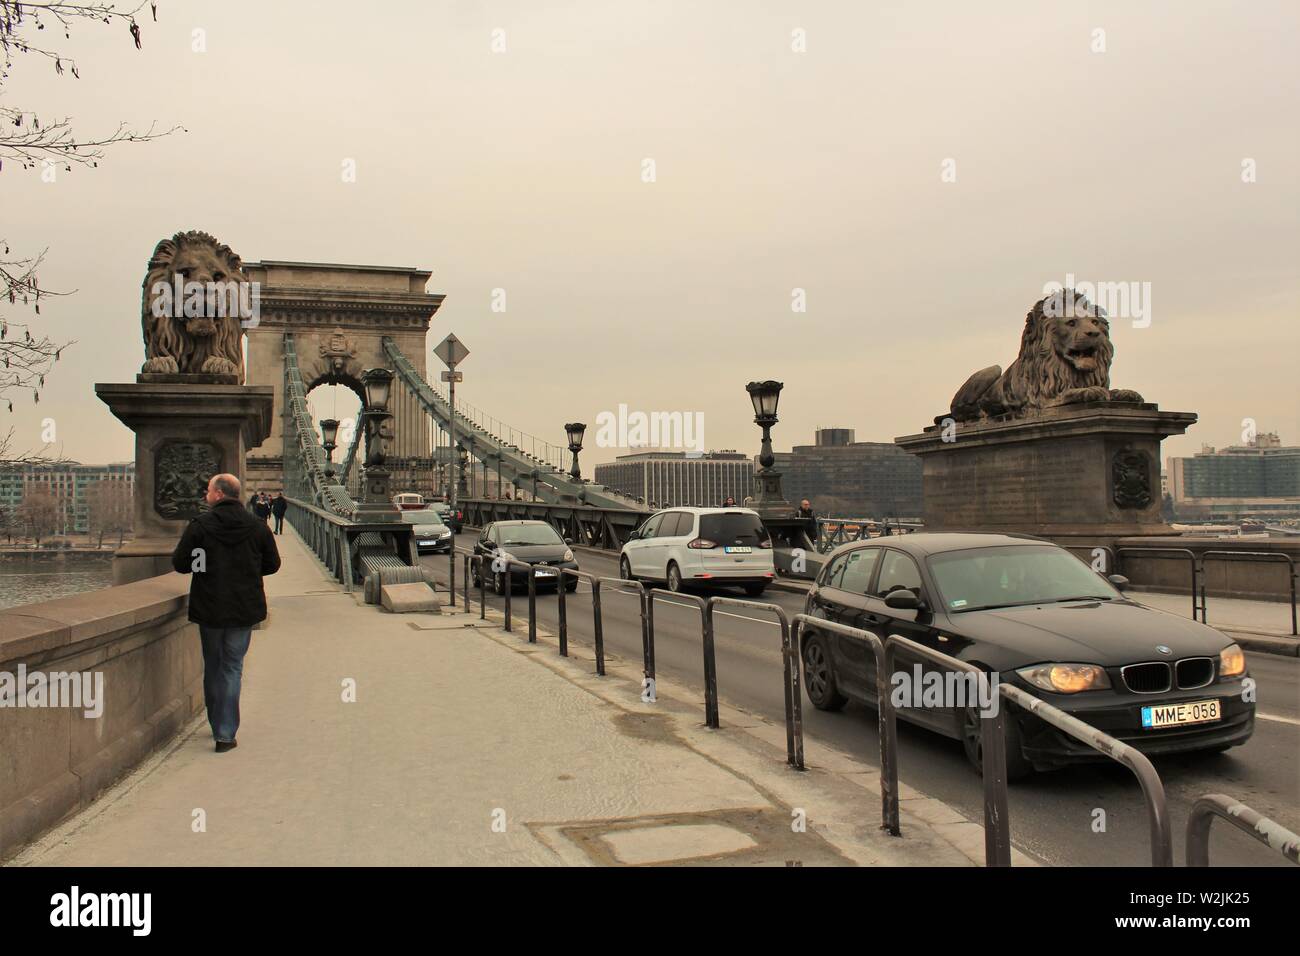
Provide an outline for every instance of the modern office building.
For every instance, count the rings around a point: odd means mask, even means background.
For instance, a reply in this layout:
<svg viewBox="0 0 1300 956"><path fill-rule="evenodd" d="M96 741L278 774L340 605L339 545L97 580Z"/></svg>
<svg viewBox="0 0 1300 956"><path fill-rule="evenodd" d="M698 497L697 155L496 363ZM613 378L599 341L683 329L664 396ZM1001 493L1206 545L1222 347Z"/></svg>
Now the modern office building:
<svg viewBox="0 0 1300 956"><path fill-rule="evenodd" d="M128 500L134 489L135 462L90 465L73 462L57 462L46 464L0 464L0 507L16 514L27 495L37 492L48 493L54 501L58 515L56 534L86 533L89 529L90 517L89 489L101 481L122 482L127 490Z"/></svg>
<svg viewBox="0 0 1300 956"><path fill-rule="evenodd" d="M1277 433L1265 433L1243 445L1217 449L1207 446L1191 458L1168 458L1169 488L1176 514L1181 518L1227 519L1300 516L1300 446L1283 446Z"/></svg>
<svg viewBox="0 0 1300 956"><path fill-rule="evenodd" d="M698 454L683 452L642 452L619 456L614 463L598 464L595 468L595 482L642 500L653 507L692 506L718 506L730 495L738 504L754 494L754 461L738 451L725 450Z"/></svg>
<svg viewBox="0 0 1300 956"><path fill-rule="evenodd" d="M809 498L818 513L845 517L888 518L916 518L922 514L922 461L890 442L858 442L853 429L825 428L816 430L814 445L795 446L787 459L779 454L777 467L782 473L785 498L796 505L803 498Z"/></svg>

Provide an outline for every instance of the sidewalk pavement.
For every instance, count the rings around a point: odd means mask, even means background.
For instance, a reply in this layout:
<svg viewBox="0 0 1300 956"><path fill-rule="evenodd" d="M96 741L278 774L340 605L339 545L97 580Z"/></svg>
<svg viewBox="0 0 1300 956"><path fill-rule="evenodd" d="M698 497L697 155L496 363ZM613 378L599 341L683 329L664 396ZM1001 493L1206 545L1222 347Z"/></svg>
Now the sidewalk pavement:
<svg viewBox="0 0 1300 956"><path fill-rule="evenodd" d="M942 803L900 784L902 838L881 832L879 778L874 768L807 740L805 774L786 767L784 726L723 705L720 731L705 728L701 692L659 680L657 704L641 703L639 662L608 658L606 677L596 677L590 649L570 647L572 658L560 658L549 634L530 646L523 614L514 633L462 610L396 616L365 605L327 577L310 551L288 530L281 542L283 570L266 581L272 617L255 635L245 668L239 748L217 756L204 717L99 800L11 860L13 865L597 865L607 864L828 865L970 865L983 863L983 828ZM1034 862L1016 851L1016 864Z"/></svg>
<svg viewBox="0 0 1300 956"><path fill-rule="evenodd" d="M1289 602L1235 599L1208 596L1207 603L1209 625L1226 633L1248 650L1287 656L1300 656L1300 639L1291 634L1291 607ZM1190 595L1131 589L1127 595L1139 603L1191 619L1192 599ZM797 593L807 593L811 586L811 581L781 577L772 587Z"/></svg>

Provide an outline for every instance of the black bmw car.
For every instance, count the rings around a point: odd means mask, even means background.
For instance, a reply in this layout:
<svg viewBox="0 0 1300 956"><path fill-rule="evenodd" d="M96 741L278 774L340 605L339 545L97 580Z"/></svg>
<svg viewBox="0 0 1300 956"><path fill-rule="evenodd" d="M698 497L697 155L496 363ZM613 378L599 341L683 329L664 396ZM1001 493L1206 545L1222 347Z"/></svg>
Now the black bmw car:
<svg viewBox="0 0 1300 956"><path fill-rule="evenodd" d="M526 586L528 574L527 568L520 565L534 565L537 589L558 586L560 568L578 569L578 564L567 540L563 539L548 522L533 520L508 520L489 523L484 527L474 548L474 553L483 557L484 573L497 594L503 593L507 587ZM577 578L570 576L565 579L566 591L576 591ZM479 584L479 572L476 565L471 573L475 587ZM518 563L506 563L506 557Z"/></svg>
<svg viewBox="0 0 1300 956"><path fill-rule="evenodd" d="M1243 650L1223 634L1203 624L1139 604L1120 593L1127 582L1118 575L1106 579L1063 548L1042 539L1014 535L921 533L847 544L829 555L807 599L805 613L886 636L897 634L984 669L1150 755L1226 749L1245 742L1254 730L1255 705L1242 684L1248 676ZM807 694L816 708L837 711L851 698L875 706L875 659L866 643L809 625L801 641ZM1006 716L1008 777L1100 757L1095 751L1044 722L1011 706ZM962 741L970 760L979 768L979 722L975 707L918 705L911 699L897 716ZM892 677L943 670L899 649Z"/></svg>

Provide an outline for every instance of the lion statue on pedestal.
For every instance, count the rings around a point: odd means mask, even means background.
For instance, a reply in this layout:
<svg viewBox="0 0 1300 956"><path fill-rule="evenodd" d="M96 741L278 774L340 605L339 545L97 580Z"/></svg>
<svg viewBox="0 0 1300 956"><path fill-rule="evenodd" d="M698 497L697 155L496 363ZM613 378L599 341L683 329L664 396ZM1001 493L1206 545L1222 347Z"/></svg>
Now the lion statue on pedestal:
<svg viewBox="0 0 1300 956"><path fill-rule="evenodd" d="M186 231L157 242L143 284L142 318L146 355L142 373L183 374L211 374L235 377L239 385L245 381L241 345L240 291L248 289L249 281L238 255L204 231ZM195 283L203 287L202 295L184 291Z"/></svg>
<svg viewBox="0 0 1300 956"><path fill-rule="evenodd" d="M1005 416L1023 417L1054 406L1095 401L1143 402L1143 397L1133 390L1109 388L1110 369L1113 353L1108 321L1103 311L1072 290L1061 290L1038 301L1027 315L1018 356L1004 373L996 364L973 374L955 395L950 405L950 417L960 422Z"/></svg>

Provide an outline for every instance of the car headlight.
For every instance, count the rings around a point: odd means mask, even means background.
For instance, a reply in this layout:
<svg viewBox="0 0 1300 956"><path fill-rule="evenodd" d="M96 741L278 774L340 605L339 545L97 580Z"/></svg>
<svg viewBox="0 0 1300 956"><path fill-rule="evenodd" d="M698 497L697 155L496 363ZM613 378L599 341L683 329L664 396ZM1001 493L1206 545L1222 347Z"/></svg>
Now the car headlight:
<svg viewBox="0 0 1300 956"><path fill-rule="evenodd" d="M1105 670L1100 666L1089 664L1065 663L1051 663L1018 669L1016 673L1034 686L1044 690L1067 694L1090 690L1106 689L1112 686Z"/></svg>
<svg viewBox="0 0 1300 956"><path fill-rule="evenodd" d="M566 549L563 556L563 561L573 561L574 559L572 550Z"/></svg>
<svg viewBox="0 0 1300 956"><path fill-rule="evenodd" d="M1232 643L1221 651L1219 655L1219 677L1233 677L1244 673L1246 666L1244 652L1238 644Z"/></svg>

